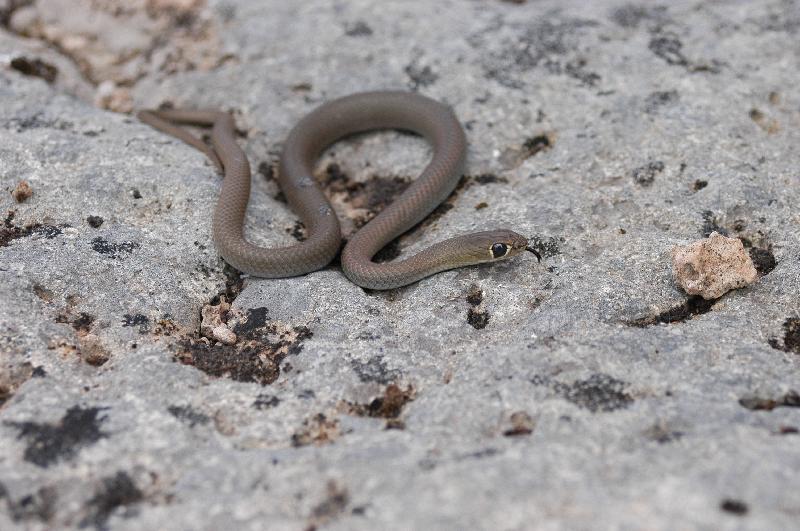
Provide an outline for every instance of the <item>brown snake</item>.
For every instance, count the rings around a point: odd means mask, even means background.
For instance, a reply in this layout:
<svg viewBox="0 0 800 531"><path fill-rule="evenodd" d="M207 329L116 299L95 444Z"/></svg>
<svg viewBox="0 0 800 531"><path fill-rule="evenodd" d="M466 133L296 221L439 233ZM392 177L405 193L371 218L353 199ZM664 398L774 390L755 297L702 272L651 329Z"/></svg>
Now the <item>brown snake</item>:
<svg viewBox="0 0 800 531"><path fill-rule="evenodd" d="M213 240L221 256L235 268L255 276L272 278L302 275L322 268L334 258L341 245L340 225L336 215L313 176L313 165L325 148L345 136L377 129L409 130L422 135L433 146L433 157L421 174L397 199L351 237L341 253L342 270L351 281L365 288L388 289L406 285L444 270L508 258L526 250L537 253L527 246L527 239L511 230L501 229L463 235L439 242L404 260L377 264L371 259L385 245L421 221L453 191L461 176L466 154L466 137L458 120L449 107L418 94L389 91L358 93L323 104L300 121L288 135L280 161L279 184L287 199L308 230L308 240L284 247L266 248L253 245L244 238L243 224L250 193L251 171L246 156L235 140L235 126L230 114L216 111L177 110L141 111L138 115L141 120L202 150L225 175L213 218ZM176 124L212 126L211 147Z"/></svg>

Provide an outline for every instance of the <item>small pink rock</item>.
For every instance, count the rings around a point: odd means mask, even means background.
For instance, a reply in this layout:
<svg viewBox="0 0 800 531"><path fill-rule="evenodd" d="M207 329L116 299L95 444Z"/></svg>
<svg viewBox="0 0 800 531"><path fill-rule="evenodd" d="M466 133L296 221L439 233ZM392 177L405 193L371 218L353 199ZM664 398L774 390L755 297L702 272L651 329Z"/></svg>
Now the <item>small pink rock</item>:
<svg viewBox="0 0 800 531"><path fill-rule="evenodd" d="M11 191L12 195L17 202L21 203L25 201L33 195L33 191L28 182L24 180L20 181L12 192Z"/></svg>
<svg viewBox="0 0 800 531"><path fill-rule="evenodd" d="M224 344L229 345L235 344L237 340L236 334L228 328L225 322L230 305L223 300L217 305L207 305L202 308L201 313L201 335L207 338L216 340Z"/></svg>
<svg viewBox="0 0 800 531"><path fill-rule="evenodd" d="M212 333L213 338L222 343L228 345L232 345L236 343L237 339L237 335L224 324L213 328Z"/></svg>
<svg viewBox="0 0 800 531"><path fill-rule="evenodd" d="M685 246L677 246L672 249L673 270L677 282L688 295L700 295L707 300L716 299L731 290L746 286L756 281L757 272L748 253L747 254L740 239L723 236L714 231L708 238Z"/></svg>

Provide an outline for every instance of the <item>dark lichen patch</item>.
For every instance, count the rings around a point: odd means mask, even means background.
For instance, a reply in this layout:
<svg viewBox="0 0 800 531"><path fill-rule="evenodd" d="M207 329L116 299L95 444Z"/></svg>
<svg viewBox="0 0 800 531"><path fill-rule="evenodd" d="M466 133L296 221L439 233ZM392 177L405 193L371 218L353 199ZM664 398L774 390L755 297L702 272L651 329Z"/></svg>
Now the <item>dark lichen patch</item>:
<svg viewBox="0 0 800 531"><path fill-rule="evenodd" d="M739 399L739 404L747 409L755 411L770 411L778 407L800 407L800 395L795 391L790 391L776 398L768 398L756 396L747 396Z"/></svg>
<svg viewBox="0 0 800 531"><path fill-rule="evenodd" d="M313 444L319 446L331 443L339 437L340 433L338 420L334 418L328 418L323 412L305 420L301 428L292 435L291 442L293 447L300 447Z"/></svg>
<svg viewBox="0 0 800 531"><path fill-rule="evenodd" d="M316 396L315 392L311 389L304 389L297 394L297 397L301 399L307 400L315 398Z"/></svg>
<svg viewBox="0 0 800 531"><path fill-rule="evenodd" d="M186 340L179 342L179 351L176 355L176 359L185 365L191 365L212 376L229 378L236 381L245 382L253 382L265 385L274 382L280 374L279 362L272 348L268 346L262 346L255 342L244 345L232 345L212 344L202 339L198 341Z"/></svg>
<svg viewBox="0 0 800 531"><path fill-rule="evenodd" d="M487 326L490 316L484 305L484 291L476 284L472 284L467 291L465 299L470 306L467 311L467 322L474 328L480 330Z"/></svg>
<svg viewBox="0 0 800 531"><path fill-rule="evenodd" d="M776 259L770 248L751 247L748 248L748 252L753 263L760 277L763 276L771 272L776 267L777 263Z"/></svg>
<svg viewBox="0 0 800 531"><path fill-rule="evenodd" d="M246 309L244 320L237 320L237 321L233 329L234 333L242 337L252 337L258 333L259 329L265 327L270 320L268 308L264 307Z"/></svg>
<svg viewBox="0 0 800 531"><path fill-rule="evenodd" d="M54 66L38 58L28 58L21 56L11 58L10 64L11 68L27 76L36 77L43 79L48 83L53 83L57 77L58 69Z"/></svg>
<svg viewBox="0 0 800 531"><path fill-rule="evenodd" d="M267 308L248 309L244 319L237 321L233 329L239 340L234 344L228 345L212 341L196 333L185 335L177 344L175 359L185 364L194 366L212 376L224 377L243 382L255 382L264 385L274 382L280 374L280 365L288 355L298 355L302 350L304 341L314 336L307 326L289 326L269 321Z"/></svg>
<svg viewBox="0 0 800 531"><path fill-rule="evenodd" d="M387 206L393 202L396 197L406 190L410 183L404 179L399 177L392 177L386 178L378 177L374 177L357 187L360 189L360 196L351 201L354 207L366 209L371 215L366 219L360 220L364 224Z"/></svg>
<svg viewBox="0 0 800 531"><path fill-rule="evenodd" d="M467 322L474 328L478 330L484 329L488 324L490 316L484 309L477 308L469 308L467 312Z"/></svg>
<svg viewBox="0 0 800 531"><path fill-rule="evenodd" d="M95 228L99 228L104 223L104 219L101 216L91 215L86 218L86 222L88 223L90 227Z"/></svg>
<svg viewBox="0 0 800 531"><path fill-rule="evenodd" d="M156 321L151 333L156 336L171 336L180 332L180 327L174 322L169 314L166 314ZM134 348L136 348L134 343Z"/></svg>
<svg viewBox="0 0 800 531"><path fill-rule="evenodd" d="M66 223L58 226L49 224L33 223L21 227L13 223L16 213L13 209L6 212L6 216L0 229L0 247L7 246L13 240L37 235L47 239L52 239L62 234L64 228L70 227Z"/></svg>
<svg viewBox="0 0 800 531"><path fill-rule="evenodd" d="M312 509L309 522L309 526L306 531L316 530L318 526L322 526L330 522L341 515L345 512L350 501L350 497L346 488L337 484L335 481L329 481L327 487L327 492L324 500L318 504Z"/></svg>
<svg viewBox="0 0 800 531"><path fill-rule="evenodd" d="M428 65L422 66L415 64L411 64L405 67L405 72L410 81L410 88L415 91L421 87L426 87L431 85L437 81L439 77L437 73Z"/></svg>
<svg viewBox="0 0 800 531"><path fill-rule="evenodd" d="M508 183L508 179L504 177L497 175L493 173L484 173L474 176L468 178L469 182L464 184L467 189L472 183L480 185L503 183L503 184Z"/></svg>
<svg viewBox="0 0 800 531"><path fill-rule="evenodd" d="M635 183L641 186L650 186L654 181L656 176L661 173L665 168L663 161L651 161L646 164L637 168L632 171L632 178Z"/></svg>
<svg viewBox="0 0 800 531"><path fill-rule="evenodd" d="M552 237L554 236L544 237L539 235L535 235L529 238L529 246L540 254L543 259L555 256L561 254L560 245L566 241L563 237Z"/></svg>
<svg viewBox="0 0 800 531"><path fill-rule="evenodd" d="M716 232L724 236L728 236L729 234L728 230L719 224L716 214L713 211L707 210L701 213L703 224L701 230L702 237L708 237L711 233Z"/></svg>
<svg viewBox="0 0 800 531"><path fill-rule="evenodd" d="M260 410L269 409L275 407L279 405L281 401L277 396L266 394L259 394L254 401L252 405L255 409Z"/></svg>
<svg viewBox="0 0 800 531"><path fill-rule="evenodd" d="M595 87L603 78L595 72L590 71L586 69L588 62L584 57L579 57L575 59L568 61L565 65L563 70L565 74L580 82L580 84L586 87Z"/></svg>
<svg viewBox="0 0 800 531"><path fill-rule="evenodd" d="M687 67L690 62L682 52L683 44L676 35L660 35L652 38L648 46L651 51L657 56L671 65L675 65Z"/></svg>
<svg viewBox="0 0 800 531"><path fill-rule="evenodd" d="M3 125L6 129L12 129L16 132L23 132L27 130L44 128L64 131L69 130L73 127L73 123L56 118L51 118L47 117L41 112L37 112L31 115L20 117L15 117L5 122Z"/></svg>
<svg viewBox="0 0 800 531"><path fill-rule="evenodd" d="M630 326L639 327L647 327L656 324L668 324L687 321L698 315L702 315L711 311L717 299L707 300L699 296L691 296L687 300L680 304L657 314L636 319L625 323Z"/></svg>
<svg viewBox="0 0 800 531"><path fill-rule="evenodd" d="M551 133L542 133L526 139L522 144L523 150L522 155L523 159L529 158L543 151L551 148L554 144L554 135Z"/></svg>
<svg viewBox="0 0 800 531"><path fill-rule="evenodd" d="M352 37L367 37L373 35L373 30L364 20L358 20L353 22L345 24L345 35Z"/></svg>
<svg viewBox="0 0 800 531"><path fill-rule="evenodd" d="M627 383L605 374L592 374L587 380L577 380L570 384L565 384L558 382L553 383L553 390L567 400L580 407L587 409L593 413L599 411L608 412L628 407L634 400L625 390Z"/></svg>
<svg viewBox="0 0 800 531"><path fill-rule="evenodd" d="M387 384L397 380L400 376L399 371L389 369L382 356L377 355L365 362L361 362L357 360L351 360L350 365L357 375L360 381L365 382L376 382L382 384Z"/></svg>
<svg viewBox="0 0 800 531"><path fill-rule="evenodd" d="M289 234L296 240L299 242L305 241L307 238L307 231L305 225L301 221L297 220L291 228L287 228L286 231Z"/></svg>
<svg viewBox="0 0 800 531"><path fill-rule="evenodd" d="M7 502L8 509L12 520L17 523L26 521L35 520L44 523L49 523L55 515L55 507L57 499L57 491L54 487L46 486L40 488L31 494L27 494L16 500L8 499ZM0 492L0 499L8 495L3 492Z"/></svg>
<svg viewBox="0 0 800 531"><path fill-rule="evenodd" d="M415 389L410 384L405 390L393 383L386 386L382 395L365 404L360 404L349 402L342 402L342 408L347 414L366 417L387 419L387 428L400 428L404 427L402 424L395 422L400 416L406 404L414 400L416 393Z"/></svg>
<svg viewBox="0 0 800 531"><path fill-rule="evenodd" d="M105 408L73 406L69 409L61 420L55 424L32 422L6 422L4 423L19 430L19 439L23 439L28 443L23 456L25 460L43 468L62 460L68 460L74 457L81 449L89 446L106 437L106 433L101 430L101 425L105 418L99 415Z"/></svg>
<svg viewBox="0 0 800 531"><path fill-rule="evenodd" d="M644 107L645 112L649 114L655 114L662 108L676 103L679 99L679 93L675 90L670 90L668 91L656 91L651 93L645 98Z"/></svg>
<svg viewBox="0 0 800 531"><path fill-rule="evenodd" d="M744 501L733 499L724 499L720 504L720 509L725 512L738 516L742 516L746 515L748 511L748 507Z"/></svg>
<svg viewBox="0 0 800 531"><path fill-rule="evenodd" d="M38 235L47 239L52 239L63 234L62 228L68 228L70 225L64 224L57 226L53 225L41 224L36 223L25 228L30 231L29 235Z"/></svg>
<svg viewBox="0 0 800 531"><path fill-rule="evenodd" d="M786 320L783 324L784 336L782 342L776 338L770 339L769 343L773 348L800 355L800 318L791 317L786 319Z"/></svg>
<svg viewBox="0 0 800 531"><path fill-rule="evenodd" d="M466 295L466 299L467 303L474 307L479 306L483 302L484 294L482 289L476 284L472 284L469 288Z"/></svg>
<svg viewBox="0 0 800 531"><path fill-rule="evenodd" d="M388 205L410 185L408 181L400 177L390 177L372 176L368 180L359 182L351 179L349 175L343 172L338 164L332 163L327 166L324 174L320 180L321 184L331 196L337 196L352 209L356 211L349 213L357 229L364 225Z"/></svg>
<svg viewBox="0 0 800 531"><path fill-rule="evenodd" d="M683 44L675 33L661 31L661 27L657 27L654 32L648 46L650 51L670 65L684 67L690 72L700 72L719 73L724 64L716 60L711 60L710 62L698 61L692 61L682 52Z"/></svg>
<svg viewBox="0 0 800 531"><path fill-rule="evenodd" d="M121 259L132 253L136 249L140 247L138 243L129 241L118 243L112 243L101 237L97 237L92 240L91 245L93 250L102 255L115 259Z"/></svg>
<svg viewBox="0 0 800 531"><path fill-rule="evenodd" d="M643 435L648 439L657 442L660 444L664 444L675 441L683 437L684 433L678 430L670 429L664 422L660 422L643 431Z"/></svg>
<svg viewBox="0 0 800 531"><path fill-rule="evenodd" d="M257 169L257 173L263 176L267 182L273 182L276 178L277 171L275 162L267 162L263 161L258 164Z"/></svg>
<svg viewBox="0 0 800 531"><path fill-rule="evenodd" d="M223 273L225 276L225 287L224 292L220 293L211 299L210 304L215 305L220 304L221 299L224 298L228 301L233 301L241 291L244 283L241 273L226 262L223 261Z"/></svg>
<svg viewBox="0 0 800 531"><path fill-rule="evenodd" d="M553 17L547 17L533 23L510 25L516 34L498 42L491 29L471 36L467 41L485 57L483 61L485 76L508 88L521 89L525 87L531 71L540 68L552 75L565 75L577 80L583 86L594 87L600 79L599 75L588 70L585 59L581 56L576 37L583 29L600 25L597 21L573 18L557 20Z"/></svg>
<svg viewBox="0 0 800 531"><path fill-rule="evenodd" d="M196 425L203 425L208 424L211 419L209 416L201 412L190 406L182 406L174 405L168 407L167 411L176 418L190 427L194 427Z"/></svg>
<svg viewBox="0 0 800 531"><path fill-rule="evenodd" d="M534 156L543 151L549 150L555 144L555 134L551 132L542 133L526 138L521 145L510 147L504 150L500 158L501 163L508 168L515 168L519 166L526 160Z"/></svg>
<svg viewBox="0 0 800 531"><path fill-rule="evenodd" d="M258 174L262 175L267 182L273 182L277 180L277 162L262 162L258 164L257 169ZM279 189L272 198L282 203L287 203L286 197L282 190Z"/></svg>
<svg viewBox="0 0 800 531"><path fill-rule="evenodd" d="M111 516L121 508L126 508L141 502L145 498L144 494L136 485L130 476L125 471L119 471L113 476L103 478L99 487L86 506L87 514L78 525L82 528L92 526L99 530L107 529L106 525Z"/></svg>
<svg viewBox="0 0 800 531"><path fill-rule="evenodd" d="M96 318L92 315L81 311L78 315L73 315L69 309L67 311L63 312L56 316L56 322L64 324L70 324L78 333L83 334L89 333Z"/></svg>
<svg viewBox="0 0 800 531"><path fill-rule="evenodd" d="M502 434L507 437L515 437L529 435L532 433L535 425L533 418L525 411L518 411L511 414L510 419L511 428L506 429Z"/></svg>
<svg viewBox="0 0 800 531"><path fill-rule="evenodd" d="M149 318L145 315L141 314L124 314L122 324L123 327L137 327L140 334L144 334L149 332L150 328L150 322Z"/></svg>
<svg viewBox="0 0 800 531"><path fill-rule="evenodd" d="M698 179L693 182L691 186L692 191L696 192L703 189L708 185L708 181L706 180Z"/></svg>

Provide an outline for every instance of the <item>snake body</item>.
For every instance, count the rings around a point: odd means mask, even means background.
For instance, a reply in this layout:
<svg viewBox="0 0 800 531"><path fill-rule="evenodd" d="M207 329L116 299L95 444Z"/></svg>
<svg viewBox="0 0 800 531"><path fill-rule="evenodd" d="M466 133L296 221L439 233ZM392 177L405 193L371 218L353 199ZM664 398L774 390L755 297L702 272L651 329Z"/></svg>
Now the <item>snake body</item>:
<svg viewBox="0 0 800 531"><path fill-rule="evenodd" d="M527 248L527 238L505 229L475 233L444 240L404 260L387 263L375 263L371 259L382 247L421 221L452 192L459 181L464 164L467 144L462 127L449 107L419 94L383 91L354 94L323 104L305 117L293 128L286 140L280 162L279 183L290 204L307 228L308 239L287 247L265 248L253 245L244 238L243 224L250 193L251 168L244 153L235 141L235 125L230 114L216 111L176 110L140 111L141 120L200 149L217 165L225 176L213 217L213 240L220 255L235 268L255 276L273 278L301 275L320 269L332 261L341 246L340 225L335 213L313 176L313 165L324 149L345 136L377 129L402 129L420 134L432 145L434 154L420 176L397 199L351 237L341 254L342 270L351 281L365 288L388 289L406 285L443 270L502 259L518 254ZM176 124L212 126L211 147Z"/></svg>

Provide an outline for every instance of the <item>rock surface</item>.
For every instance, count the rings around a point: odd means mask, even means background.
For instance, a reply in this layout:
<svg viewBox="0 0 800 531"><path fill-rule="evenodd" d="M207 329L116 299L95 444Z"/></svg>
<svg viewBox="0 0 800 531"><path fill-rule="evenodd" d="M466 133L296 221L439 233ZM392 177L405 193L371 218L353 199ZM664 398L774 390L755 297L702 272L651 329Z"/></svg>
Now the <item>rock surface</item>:
<svg viewBox="0 0 800 531"><path fill-rule="evenodd" d="M0 33L0 338L0 529L305 529L526 529L793 529L800 518L800 324L800 179L794 154L800 138L800 3L789 0L705 2L418 0L399 2L143 1L117 13L110 2L0 2L0 23L59 46L60 53L10 32ZM234 111L255 176L246 229L254 243L274 246L304 235L274 182L276 156L291 125L323 100L366 89L406 88L450 103L466 126L471 148L466 178L437 213L385 251L401 257L454 234L504 225L530 236L541 256L439 274L410 287L385 293L366 292L345 280L336 264L298 279L242 279L219 261L210 239L210 211L221 181L204 155L125 116L94 108L98 91L123 87L129 105L217 107ZM398 194L424 165L430 150L418 137L390 132L355 137L326 152L316 172L350 233ZM742 240L760 275L759 282L716 301L688 297L673 283L670 248L715 232ZM201 308L233 300L225 325L238 339L233 346L201 336ZM22 204L10 192L24 179L35 193ZM188 11L175 19L151 8L168 5ZM79 17L94 13L103 24L84 28ZM75 17L58 16L68 3Z"/></svg>
<svg viewBox="0 0 800 531"><path fill-rule="evenodd" d="M672 250L673 271L678 284L688 295L699 295L708 300L716 299L728 292L751 284L757 280L758 273L740 239L725 237L714 231L706 239L683 246L676 246Z"/></svg>

